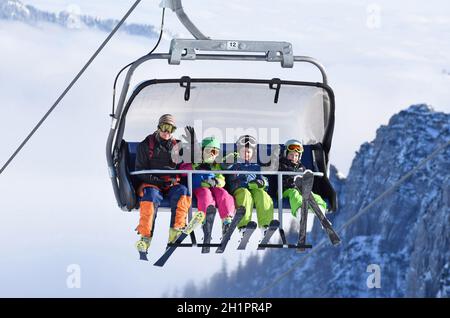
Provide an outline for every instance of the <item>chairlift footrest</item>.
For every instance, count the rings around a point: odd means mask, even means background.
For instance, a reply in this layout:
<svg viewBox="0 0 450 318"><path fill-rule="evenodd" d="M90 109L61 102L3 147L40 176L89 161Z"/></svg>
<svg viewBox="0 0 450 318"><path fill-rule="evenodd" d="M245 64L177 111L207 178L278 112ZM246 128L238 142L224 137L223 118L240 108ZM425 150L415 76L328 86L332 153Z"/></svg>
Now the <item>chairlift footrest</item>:
<svg viewBox="0 0 450 318"><path fill-rule="evenodd" d="M174 243L171 243L167 244L167 247L175 246L178 247L193 247L197 245L190 243L184 243L178 244Z"/></svg>
<svg viewBox="0 0 450 318"><path fill-rule="evenodd" d="M299 244L295 245L295 247L296 248L298 252L302 252L306 250L307 249L311 249L312 247L312 245L306 244Z"/></svg>
<svg viewBox="0 0 450 318"><path fill-rule="evenodd" d="M258 248L280 248L305 249L311 249L312 247L312 245L305 245L287 244L260 244L259 243Z"/></svg>
<svg viewBox="0 0 450 318"><path fill-rule="evenodd" d="M201 244L197 244L196 246L201 247L218 247L222 245L219 243L207 243L209 244L199 243Z"/></svg>

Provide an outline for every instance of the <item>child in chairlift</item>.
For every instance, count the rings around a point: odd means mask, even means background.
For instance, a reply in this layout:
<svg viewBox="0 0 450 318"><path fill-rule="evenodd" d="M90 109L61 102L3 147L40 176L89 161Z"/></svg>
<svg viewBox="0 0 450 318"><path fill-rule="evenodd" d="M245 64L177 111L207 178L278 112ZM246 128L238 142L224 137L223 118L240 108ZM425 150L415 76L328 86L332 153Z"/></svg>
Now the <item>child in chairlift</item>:
<svg viewBox="0 0 450 318"><path fill-rule="evenodd" d="M234 170L238 173L228 176L227 183L229 186L230 193L232 193L235 199L235 203L237 207L241 206L245 206L245 214L238 225L239 229L243 234L252 218L253 207L255 206L257 215L258 226L265 232L273 218L274 211L273 200L267 192L268 184L268 180L265 176L258 174L239 174L239 171L261 171L261 166L253 160L257 155L257 143L255 138L249 135L240 136L236 143L238 153L236 154L237 158L233 164L227 166L227 170Z"/></svg>
<svg viewBox="0 0 450 318"><path fill-rule="evenodd" d="M201 146L202 156L202 163L184 163L180 165L180 170L210 170L212 173L204 174L193 174L192 180L193 192L197 200L198 211L206 212L207 207L211 205L217 207L222 223L222 234L224 234L228 229L235 212L234 198L225 190L225 177L221 174L214 173L214 170L221 170L221 165L215 161L220 151L220 143L215 137L207 137L202 140Z"/></svg>
<svg viewBox="0 0 450 318"><path fill-rule="evenodd" d="M305 166L301 163L301 159L304 149L302 143L297 140L288 140L285 144L285 149L279 161L279 171L303 172L306 170ZM294 180L295 176L291 175L285 175L283 178L283 198L288 198L289 200L292 215L296 217L301 214L297 212L299 211L302 205L302 195L298 188L295 185ZM327 209L327 205L320 195L310 192L313 198L324 213ZM313 212L310 208L308 211Z"/></svg>

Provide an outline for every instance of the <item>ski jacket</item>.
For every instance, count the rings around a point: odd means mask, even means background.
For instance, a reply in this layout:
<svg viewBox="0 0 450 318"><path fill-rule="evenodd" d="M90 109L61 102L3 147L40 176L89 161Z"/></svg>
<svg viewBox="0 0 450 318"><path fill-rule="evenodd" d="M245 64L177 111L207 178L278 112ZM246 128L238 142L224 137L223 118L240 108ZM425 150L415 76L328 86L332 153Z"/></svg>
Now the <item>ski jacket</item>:
<svg viewBox="0 0 450 318"><path fill-rule="evenodd" d="M176 169L176 164L172 158L172 154L176 154L178 157L179 149L179 140L173 139L167 140L162 140L159 136L158 132L155 132L144 139L138 146L135 165L136 171L158 169L165 170ZM147 174L143 175L136 175L140 182L161 187L166 187L172 183L178 183L180 179L179 175L174 175Z"/></svg>
<svg viewBox="0 0 450 318"><path fill-rule="evenodd" d="M303 172L306 170L305 166L299 161L297 165L293 163L285 157L284 156L280 158L279 163L279 171ZM295 188L294 177L296 176L283 176L283 190L285 190L291 188Z"/></svg>
<svg viewBox="0 0 450 318"><path fill-rule="evenodd" d="M221 187L222 189L225 185L225 177L221 174L216 174L211 172L207 174L193 174L192 180L192 184L193 190L202 186L202 182L207 180L214 179L216 180L216 187ZM212 164L205 163L195 164L188 163L184 163L180 165L180 170L209 170L213 171L222 169L220 164L216 163Z"/></svg>
<svg viewBox="0 0 450 318"><path fill-rule="evenodd" d="M229 187L230 193L234 193L235 190L239 188L248 188L248 184L253 181L258 180L264 180L264 189L268 189L268 180L265 176L257 174L241 174L237 173L239 174L228 175L226 180ZM242 171L261 171L261 166L257 163L252 163L247 161L247 162L243 160L238 156L235 163L229 164L224 165L227 170Z"/></svg>

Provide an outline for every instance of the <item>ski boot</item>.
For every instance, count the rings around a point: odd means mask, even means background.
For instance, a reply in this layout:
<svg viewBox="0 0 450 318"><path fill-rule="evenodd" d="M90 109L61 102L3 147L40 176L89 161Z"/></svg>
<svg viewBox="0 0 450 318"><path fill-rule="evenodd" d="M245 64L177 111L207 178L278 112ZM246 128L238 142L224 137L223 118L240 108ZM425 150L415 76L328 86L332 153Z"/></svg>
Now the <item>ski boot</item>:
<svg viewBox="0 0 450 318"><path fill-rule="evenodd" d="M232 217L227 217L223 219L222 224L222 237L223 237L230 227L232 221Z"/></svg>
<svg viewBox="0 0 450 318"><path fill-rule="evenodd" d="M183 229L174 228L170 228L169 231L169 238L168 242L170 243L174 243L181 234L183 230Z"/></svg>
<svg viewBox="0 0 450 318"><path fill-rule="evenodd" d="M148 260L147 258L148 250L150 246L151 240L153 238L149 237L146 237L142 236L140 240L136 242L136 244L135 245L139 253L141 261L142 260Z"/></svg>

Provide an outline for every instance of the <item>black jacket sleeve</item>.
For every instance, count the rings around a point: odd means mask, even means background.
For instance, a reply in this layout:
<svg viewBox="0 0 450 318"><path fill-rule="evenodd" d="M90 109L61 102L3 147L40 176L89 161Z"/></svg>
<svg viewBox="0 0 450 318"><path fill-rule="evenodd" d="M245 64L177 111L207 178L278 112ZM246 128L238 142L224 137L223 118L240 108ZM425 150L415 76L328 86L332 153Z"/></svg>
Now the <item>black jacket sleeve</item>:
<svg viewBox="0 0 450 318"><path fill-rule="evenodd" d="M279 171L290 171L292 170L289 166L286 159L283 156L281 159L280 157L279 164Z"/></svg>
<svg viewBox="0 0 450 318"><path fill-rule="evenodd" d="M305 170L302 164L299 164L297 167L288 161L285 157L281 157L279 163L279 171L301 172ZM283 176L283 188L284 190L295 187L294 178L294 176L290 175L287 175Z"/></svg>
<svg viewBox="0 0 450 318"><path fill-rule="evenodd" d="M150 169L149 156L149 151L148 138L147 138L138 145L135 166L136 171L142 170L146 170ZM164 186L164 181L159 178L158 176L149 174L141 174L136 176L141 183L146 183L154 185L159 187Z"/></svg>

